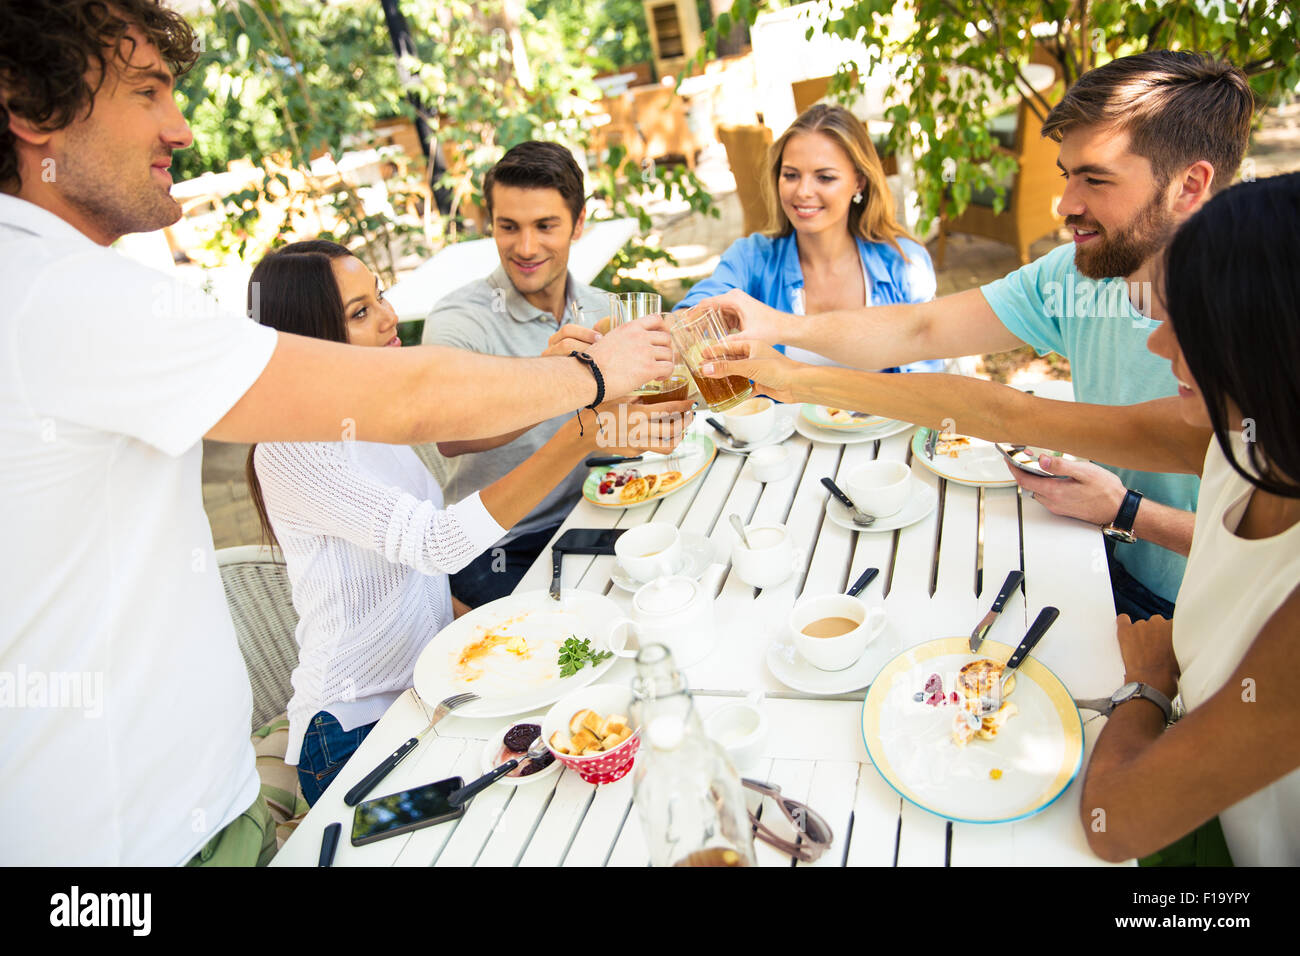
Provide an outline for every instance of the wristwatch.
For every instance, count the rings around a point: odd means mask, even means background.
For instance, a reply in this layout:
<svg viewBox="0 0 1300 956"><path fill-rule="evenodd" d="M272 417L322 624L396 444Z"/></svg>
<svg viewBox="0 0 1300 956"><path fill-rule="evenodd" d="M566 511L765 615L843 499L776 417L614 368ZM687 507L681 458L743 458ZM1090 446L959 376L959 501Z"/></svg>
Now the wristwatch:
<svg viewBox="0 0 1300 956"><path fill-rule="evenodd" d="M1137 491L1127 490L1116 517L1111 524L1102 529L1104 535L1114 540L1131 544L1137 540L1136 534L1132 530L1140 503L1144 497Z"/></svg>
<svg viewBox="0 0 1300 956"><path fill-rule="evenodd" d="M1172 702L1164 694L1147 684L1140 682L1128 682L1108 697L1075 701L1076 706L1082 709L1094 710L1104 716L1108 716L1121 704L1137 698L1143 698L1157 705L1161 710L1167 724L1172 722L1174 714Z"/></svg>

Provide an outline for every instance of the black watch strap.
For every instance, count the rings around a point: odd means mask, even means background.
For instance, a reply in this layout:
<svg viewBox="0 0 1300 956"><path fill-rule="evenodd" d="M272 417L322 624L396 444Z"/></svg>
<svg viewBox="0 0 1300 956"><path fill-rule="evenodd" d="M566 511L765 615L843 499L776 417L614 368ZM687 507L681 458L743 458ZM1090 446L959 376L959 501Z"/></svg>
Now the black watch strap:
<svg viewBox="0 0 1300 956"><path fill-rule="evenodd" d="M570 357L576 358L588 367L595 379L597 386L597 390L595 398L592 402L584 407L593 410L604 401L605 389L603 376L594 360L587 353L574 350L569 353Z"/></svg>
<svg viewBox="0 0 1300 956"><path fill-rule="evenodd" d="M1141 493L1133 490L1127 490L1112 527L1123 532L1131 532L1133 527L1138 509L1143 497Z"/></svg>

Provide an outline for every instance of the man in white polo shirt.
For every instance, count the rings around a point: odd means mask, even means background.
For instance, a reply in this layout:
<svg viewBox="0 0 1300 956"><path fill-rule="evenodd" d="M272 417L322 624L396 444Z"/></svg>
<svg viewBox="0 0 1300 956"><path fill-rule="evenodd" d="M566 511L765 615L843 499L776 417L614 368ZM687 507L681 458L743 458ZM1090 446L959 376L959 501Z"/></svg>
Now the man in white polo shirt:
<svg viewBox="0 0 1300 956"><path fill-rule="evenodd" d="M0 92L0 282L6 305L0 316L0 522L5 539L0 588L0 864L150 864L264 862L274 850L274 833L260 800L249 734L251 694L220 583L200 493L201 439L337 441L345 427L362 440L401 442L475 438L580 407L671 370L667 335L652 321L605 337L583 358L498 359L442 349L361 349L277 333L234 314L215 313L204 296L106 248L123 234L160 228L180 218L167 170L172 152L190 145L191 135L173 100L172 77L192 64L198 44L185 20L153 0L116 0L111 8L86 0L0 7L0 61L7 71Z"/></svg>

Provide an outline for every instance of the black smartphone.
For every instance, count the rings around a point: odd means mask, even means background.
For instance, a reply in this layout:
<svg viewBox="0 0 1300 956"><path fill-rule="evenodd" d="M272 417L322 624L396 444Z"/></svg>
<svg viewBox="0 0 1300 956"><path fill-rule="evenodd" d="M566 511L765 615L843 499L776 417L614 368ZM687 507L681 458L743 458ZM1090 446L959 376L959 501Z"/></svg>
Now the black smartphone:
<svg viewBox="0 0 1300 956"><path fill-rule="evenodd" d="M419 787L359 803L355 809L351 838L352 845L359 846L461 817L466 811L466 805L452 806L446 797L464 785L463 777L457 776Z"/></svg>
<svg viewBox="0 0 1300 956"><path fill-rule="evenodd" d="M593 529L573 528L566 531L553 545L553 550L573 554L600 555L614 555L614 542L627 529Z"/></svg>

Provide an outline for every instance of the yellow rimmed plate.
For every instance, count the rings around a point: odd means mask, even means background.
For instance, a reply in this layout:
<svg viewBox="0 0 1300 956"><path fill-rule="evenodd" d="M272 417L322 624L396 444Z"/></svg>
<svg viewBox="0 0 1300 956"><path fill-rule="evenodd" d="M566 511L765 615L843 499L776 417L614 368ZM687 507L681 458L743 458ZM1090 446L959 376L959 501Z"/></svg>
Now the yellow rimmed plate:
<svg viewBox="0 0 1300 956"><path fill-rule="evenodd" d="M670 456L651 455L641 461L616 466L602 466L591 470L583 485L583 495L586 500L599 506L624 508L637 506L649 503L672 494L690 484L706 471L717 454L717 448L709 437L693 431L684 438L676 450L677 470L681 472L681 480L666 491L657 490L647 497L632 501L621 500L622 488L614 488L611 494L601 494L599 490L602 479L609 471L624 471L635 470L640 477L652 473L660 474L669 471Z"/></svg>
<svg viewBox="0 0 1300 956"><path fill-rule="evenodd" d="M1009 698L1021 709L992 741L974 739L963 748L952 742L951 727L958 706L949 703L936 707L914 699L934 673L940 675L945 692L953 691L958 670L972 659L968 636L932 640L900 653L879 672L865 697L862 714L862 738L874 765L890 786L911 803L938 816L958 822L987 824L1011 822L1029 817L1048 807L1070 786L1082 766L1083 724L1070 694L1056 675L1030 656L1016 671L1016 686ZM986 639L978 656L1005 662L1014 648Z"/></svg>
<svg viewBox="0 0 1300 956"><path fill-rule="evenodd" d="M812 404L802 404L800 411L800 416L817 427L834 431L854 431L877 427L891 420L869 413Z"/></svg>

